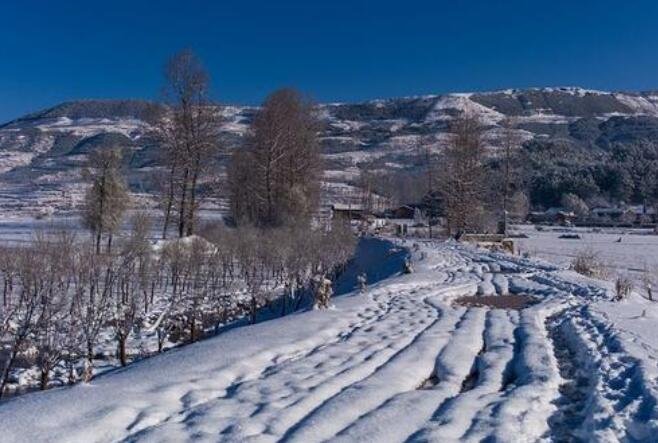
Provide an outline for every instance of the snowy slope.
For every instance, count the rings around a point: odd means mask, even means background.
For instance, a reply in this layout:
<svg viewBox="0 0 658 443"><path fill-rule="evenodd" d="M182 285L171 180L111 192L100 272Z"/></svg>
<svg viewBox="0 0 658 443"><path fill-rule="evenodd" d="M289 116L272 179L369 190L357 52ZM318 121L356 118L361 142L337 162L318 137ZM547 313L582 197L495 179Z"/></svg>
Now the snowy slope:
<svg viewBox="0 0 658 443"><path fill-rule="evenodd" d="M0 433L6 441L264 441L457 441L549 441L576 438L599 441L649 441L658 429L657 347L630 326L627 316L635 312L636 300L612 304L609 287L546 263L497 254L448 243L407 245L413 252L414 274L394 276L370 286L364 294L352 293L336 298L333 310L305 312L253 326L232 330L218 337L159 356L106 375L87 385L27 395L0 405ZM474 293L500 295L507 291L530 294L541 302L521 311L456 306L454 298ZM658 319L652 312L643 322L655 330ZM382 266L400 265L383 254Z"/></svg>

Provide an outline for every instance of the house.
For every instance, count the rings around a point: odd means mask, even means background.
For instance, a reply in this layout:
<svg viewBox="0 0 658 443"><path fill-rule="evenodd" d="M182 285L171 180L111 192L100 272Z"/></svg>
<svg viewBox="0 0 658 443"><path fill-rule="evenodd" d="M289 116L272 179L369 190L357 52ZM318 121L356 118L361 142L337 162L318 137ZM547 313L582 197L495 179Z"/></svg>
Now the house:
<svg viewBox="0 0 658 443"><path fill-rule="evenodd" d="M412 206L408 205L402 205L389 211L390 215L390 218L397 219L414 219L416 212L416 208Z"/></svg>
<svg viewBox="0 0 658 443"><path fill-rule="evenodd" d="M538 223L557 224L565 226L572 225L576 218L576 214L559 207L552 207L545 211L534 211L529 213L528 220L533 223Z"/></svg>
<svg viewBox="0 0 658 443"><path fill-rule="evenodd" d="M609 225L650 225L654 224L658 221L658 217L655 208L651 206L637 205L626 205L622 204L618 206L603 206L593 207L590 211L589 221L594 224Z"/></svg>
<svg viewBox="0 0 658 443"><path fill-rule="evenodd" d="M656 208L652 206L636 205L632 205L627 207L634 214L635 218L635 223L642 225L653 224L657 222Z"/></svg>
<svg viewBox="0 0 658 443"><path fill-rule="evenodd" d="M590 213L593 219L599 221L604 220L615 221L619 221L623 217L626 212L626 210L619 207L595 207L590 210Z"/></svg>
<svg viewBox="0 0 658 443"><path fill-rule="evenodd" d="M360 204L352 204L336 203L331 206L332 214L332 218L346 221L359 220L364 220L366 213L364 206Z"/></svg>

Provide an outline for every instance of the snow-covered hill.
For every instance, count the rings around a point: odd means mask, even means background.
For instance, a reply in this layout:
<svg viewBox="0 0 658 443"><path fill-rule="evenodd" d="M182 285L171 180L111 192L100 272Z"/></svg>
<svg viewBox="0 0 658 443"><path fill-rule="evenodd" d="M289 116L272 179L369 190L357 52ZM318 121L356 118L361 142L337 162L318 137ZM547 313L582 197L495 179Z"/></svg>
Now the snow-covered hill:
<svg viewBox="0 0 658 443"><path fill-rule="evenodd" d="M624 302L611 302L610 286L542 262L483 251L452 243L412 244L414 274L394 276L370 286L364 294L352 293L336 298L334 310L309 311L232 331L99 377L90 384L25 395L0 405L0 434L5 441L99 442L114 441L388 441L652 441L658 430L658 344L654 332L658 323L658 306L634 295ZM508 292L533 296L539 303L520 311L456 305L457 297L476 293L499 298ZM396 264L382 251L380 267Z"/></svg>
<svg viewBox="0 0 658 443"><path fill-rule="evenodd" d="M561 139L587 149L605 149L615 141L627 142L640 138L658 141L658 93L615 93L572 88L544 88L478 93L450 94L376 100L360 103L336 103L319 105L326 124L322 134L322 142L327 168L326 179L331 195L351 194L346 185L365 164L371 169L410 169L417 163L419 141L439 150L446 140L446 133L450 119L462 112L477 114L487 126L487 141L493 148L499 143L500 125L511 121L523 139ZM134 191L149 194L153 169L158 167L158 147L150 135L151 127L161 114L161 108L148 102L131 100L91 100L65 103L50 109L32 114L0 126L0 207L33 212L45 204L55 205L59 209L71 208L80 197L80 171L90 151L116 145L125 147L131 187ZM246 130L254 112L254 107L226 106L221 109L225 117L223 136L228 147L236 146Z"/></svg>

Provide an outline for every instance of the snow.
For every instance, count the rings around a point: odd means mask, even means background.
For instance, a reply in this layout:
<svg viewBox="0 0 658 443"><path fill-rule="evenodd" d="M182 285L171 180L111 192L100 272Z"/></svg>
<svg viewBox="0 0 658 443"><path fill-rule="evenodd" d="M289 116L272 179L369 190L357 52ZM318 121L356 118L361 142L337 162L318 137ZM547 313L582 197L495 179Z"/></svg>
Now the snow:
<svg viewBox="0 0 658 443"><path fill-rule="evenodd" d="M330 119L330 125L334 128L339 129L345 132L350 132L357 131L366 126L365 122L349 120L334 120L331 116L327 110L324 119Z"/></svg>
<svg viewBox="0 0 658 443"><path fill-rule="evenodd" d="M11 151L2 151L0 154L0 174L11 170L17 167L22 166L29 165L32 160L37 154L33 152Z"/></svg>
<svg viewBox="0 0 658 443"><path fill-rule="evenodd" d="M470 99L470 94L448 94L450 95L441 96L427 116L426 121L432 121L450 119L451 117L443 111L455 108L456 109L469 114L476 115L480 118L483 124L496 124L505 118L505 115L492 109L478 103Z"/></svg>
<svg viewBox="0 0 658 443"><path fill-rule="evenodd" d="M520 89L514 88L484 92L480 94L498 94L500 93L517 97L521 94L527 93L529 91L535 91L548 93L555 92L561 92L581 97L588 95L607 95L611 93L609 92L572 86L564 86L560 87L539 87Z"/></svg>
<svg viewBox="0 0 658 443"><path fill-rule="evenodd" d="M522 225L514 229L530 238L514 239L521 251L532 256L550 261L566 267L578 253L587 250L593 251L611 274L626 274L638 281L646 271L656 274L658 270L658 235L653 235L650 230L634 229L601 229L597 231L586 228L569 228L568 232L580 234L580 240L559 239L560 235L565 233L565 229L553 229L546 227L540 232L530 225Z"/></svg>
<svg viewBox="0 0 658 443"><path fill-rule="evenodd" d="M586 278L546 261L502 254L455 243L395 240L396 245L369 239L354 264L341 279L332 310L310 310L251 326L232 329L216 337L164 353L98 377L90 383L18 397L0 405L0 434L8 441L257 441L546 441L576 438L587 441L649 441L658 429L658 340L653 332L658 325L658 305L635 294L623 302L613 302L609 283ZM453 305L454 298L479 293L502 297L509 292L535 296L540 302L520 311ZM356 274L366 270L370 284L365 292L351 292ZM414 274L399 273L406 248L413 262Z"/></svg>
<svg viewBox="0 0 658 443"><path fill-rule="evenodd" d="M613 94L616 99L633 110L637 114L649 115L654 116L658 115L658 105L651 100L644 97L638 95L622 94Z"/></svg>
<svg viewBox="0 0 658 443"><path fill-rule="evenodd" d="M134 139L140 135L148 129L148 124L141 120L132 118L91 118L71 119L67 117L59 117L54 119L42 119L35 127L43 131L53 131L70 133L77 136L88 137L102 133L119 133Z"/></svg>
<svg viewBox="0 0 658 443"><path fill-rule="evenodd" d="M582 97L586 95L606 95L610 94L609 92L584 88L580 87L570 86L565 86L561 87L547 87L541 88L541 92L562 92L577 96Z"/></svg>
<svg viewBox="0 0 658 443"><path fill-rule="evenodd" d="M541 112L531 113L533 114L515 117L520 124L538 123L541 124L566 124L574 122L580 119L582 117L570 117L562 115L553 114Z"/></svg>
<svg viewBox="0 0 658 443"><path fill-rule="evenodd" d="M323 157L328 160L338 160L349 161L351 165L356 165L367 161L371 161L375 159L385 157L387 153L380 150L375 151L373 150L366 151L350 151L333 154L323 154Z"/></svg>

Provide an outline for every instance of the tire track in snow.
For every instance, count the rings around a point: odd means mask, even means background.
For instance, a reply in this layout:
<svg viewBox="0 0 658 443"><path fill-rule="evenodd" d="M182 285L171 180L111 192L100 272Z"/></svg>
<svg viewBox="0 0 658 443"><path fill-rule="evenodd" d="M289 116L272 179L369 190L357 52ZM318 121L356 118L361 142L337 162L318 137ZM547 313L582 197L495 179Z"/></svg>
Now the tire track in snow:
<svg viewBox="0 0 658 443"><path fill-rule="evenodd" d="M456 440L464 438L468 433L478 412L487 406L501 399L500 390L504 383L505 368L513 359L515 350L514 343L514 333L518 320L518 313L514 311L496 310L488 311L483 336L483 352L475 358L476 377L472 388L448 399L440 408L429 423L417 436L421 440L437 441Z"/></svg>
<svg viewBox="0 0 658 443"><path fill-rule="evenodd" d="M563 382L560 388L561 396L555 401L558 409L549 421L551 427L549 436L556 441L580 441L589 439L608 440L650 441L658 430L658 407L656 403L656 382L647 376L646 370L638 360L628 355L611 324L591 312L589 306L583 305L569 310L561 316L549 319L547 325L554 339L556 354L563 378Z"/></svg>
<svg viewBox="0 0 658 443"><path fill-rule="evenodd" d="M206 403L227 396L227 392L233 392L236 388L244 383L261 378L278 365L286 361L290 362L308 357L328 347L347 340L353 333L377 323L385 316L390 313L391 305L376 301L384 295L390 295L390 290L376 290L371 296L374 306L368 305L360 312L356 313L357 320L348 324L348 329L341 331L329 340L324 341L318 345L311 346L307 349L302 349L289 353L283 350L270 358L269 365L264 365L256 372L242 370L240 366L223 368L221 375L234 373L238 375L228 384L216 383L212 380L196 380L182 392L179 386L168 388L159 386L158 391L172 391L166 397L180 398L181 408L183 410L195 407L201 407ZM151 428L179 418L182 413L167 414L157 411L153 414L141 414L135 418L127 428L130 432L143 434Z"/></svg>
<svg viewBox="0 0 658 443"><path fill-rule="evenodd" d="M337 424L346 427L334 438L339 441L356 441L365 439L373 441L402 441L417 430L425 421L429 419L444 399L459 392L463 379L468 375L470 364L465 368L455 360L474 358L481 347L482 330L484 326L484 310L477 308L465 310L441 306L445 318L430 329L411 347L370 378L353 387L326 405L307 421L292 441L320 441L335 436ZM419 381L435 371L440 382L434 389L418 390ZM326 422L331 422L333 426L327 426Z"/></svg>
<svg viewBox="0 0 658 443"><path fill-rule="evenodd" d="M451 317L448 313L439 311L434 304L428 303L426 296L422 301L426 307L433 311L435 319L429 326L414 337L408 344L370 374L357 382L347 385L341 390L321 404L304 414L294 426L290 427L284 435L283 439L287 441L319 441L324 439L323 434L329 437L335 435L338 430L347 425L359 415L359 410L367 409L367 404L376 404L378 398L384 395L400 383L407 384L414 379L419 380L426 376L427 372L423 370L422 353L417 351L423 348L422 344L427 342L437 324L449 323ZM396 377L390 377L400 364L416 371L421 371L421 374L405 374L408 378L401 378L399 373ZM411 361L417 364L413 367L407 364ZM370 395L366 396L364 391L368 391ZM324 417L329 414L331 418Z"/></svg>
<svg viewBox="0 0 658 443"><path fill-rule="evenodd" d="M555 300L548 300L520 311L518 325L514 330L514 348L513 356L506 368L501 371L502 390L476 414L462 439L468 441L534 441L541 437L548 429L547 420L556 408L551 402L557 397L560 379L552 347L544 325L546 318L563 308L563 303Z"/></svg>
<svg viewBox="0 0 658 443"><path fill-rule="evenodd" d="M472 332L483 326L484 320L480 315L482 311L476 308L465 312L463 308L455 309L445 306L445 311L450 312L451 320L443 322L430 336L428 333L428 350L425 354L434 355L432 374L436 384L426 387L421 387L396 394L374 409L361 416L336 436L333 441L347 442L356 441L403 441L416 432L429 420L445 399L458 392L470 369L470 364L463 364L460 370L461 374L448 373L445 368L440 371L445 379L441 380L437 372L447 359L453 359L455 351L468 358L469 354L473 360L476 357L480 343L468 343L469 335L463 333L467 329ZM462 333L457 333L461 327Z"/></svg>
<svg viewBox="0 0 658 443"><path fill-rule="evenodd" d="M367 317L364 321L353 324L349 331L340 335L337 341L319 346L306 353L301 353L271 364L257 377L239 381L228 388L223 396L216 396L196 403L185 405L181 414L171 417L163 423L143 430L134 436L143 439L157 439L165 437L177 429L188 435L195 432L201 435L217 434L218 429L222 430L224 439L237 440L259 435L266 439L275 439L306 414L310 408L316 407L348 385L368 376L411 342L437 318L436 310L414 295L429 290L421 287L402 293L394 293L391 288L378 292L375 298L379 307L379 315L373 315L374 311L361 313ZM226 417L222 410L234 411L232 417Z"/></svg>

